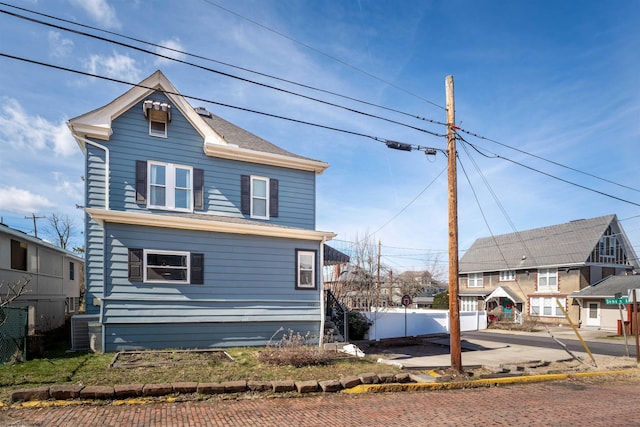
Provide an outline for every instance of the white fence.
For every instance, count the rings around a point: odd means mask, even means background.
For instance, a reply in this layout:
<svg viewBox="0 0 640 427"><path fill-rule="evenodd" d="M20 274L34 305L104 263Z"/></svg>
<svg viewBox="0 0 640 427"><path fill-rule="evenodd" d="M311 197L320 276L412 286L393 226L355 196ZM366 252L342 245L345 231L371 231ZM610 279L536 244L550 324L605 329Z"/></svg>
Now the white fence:
<svg viewBox="0 0 640 427"><path fill-rule="evenodd" d="M372 308L370 312L362 312L372 323L367 335L369 340L377 340L389 338L445 333L449 333L449 310L417 309L391 308ZM487 329L487 311L474 311L472 312L460 312L460 331Z"/></svg>

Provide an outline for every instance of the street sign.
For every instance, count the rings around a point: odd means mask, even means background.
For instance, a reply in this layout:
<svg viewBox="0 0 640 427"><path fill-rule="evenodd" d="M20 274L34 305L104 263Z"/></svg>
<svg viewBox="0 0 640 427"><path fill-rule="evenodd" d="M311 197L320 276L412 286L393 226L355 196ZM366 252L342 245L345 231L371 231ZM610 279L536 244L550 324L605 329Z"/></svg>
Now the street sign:
<svg viewBox="0 0 640 427"><path fill-rule="evenodd" d="M412 303L412 300L410 296L408 295L403 295L401 302L402 302L402 305L406 307Z"/></svg>
<svg viewBox="0 0 640 427"><path fill-rule="evenodd" d="M605 300L605 304L609 305L626 304L630 304L630 303L627 297L622 297L620 298L606 298Z"/></svg>

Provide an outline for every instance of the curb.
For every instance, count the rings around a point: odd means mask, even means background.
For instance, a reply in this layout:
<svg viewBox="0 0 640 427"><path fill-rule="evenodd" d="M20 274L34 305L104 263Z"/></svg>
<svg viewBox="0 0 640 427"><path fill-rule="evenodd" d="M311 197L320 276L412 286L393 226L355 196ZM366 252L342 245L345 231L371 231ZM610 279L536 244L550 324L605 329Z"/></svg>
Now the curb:
<svg viewBox="0 0 640 427"><path fill-rule="evenodd" d="M457 389L487 387L502 384L522 384L538 382L564 380L574 378L581 378L611 376L627 374L640 374L640 369L588 372L582 372L559 374L549 374L525 376L483 379L469 381L397 384L362 384L347 390L343 390L342 393L349 394L381 393L386 392L421 391L442 390L452 390Z"/></svg>
<svg viewBox="0 0 640 427"><path fill-rule="evenodd" d="M200 393L206 395L252 392L269 392L278 393L296 392L301 395L318 392L352 394L449 390L497 386L503 384L520 384L581 378L611 376L629 374L640 374L640 368L623 370L534 375L493 378L465 381L439 382L424 382L415 375L406 373L396 374L382 374L368 373L336 380L317 381L313 380L301 381L277 381L258 384L250 381L234 381L219 383L192 383L136 384L109 386L94 386L54 385L47 387L14 390L11 394L11 405L0 402L0 409L40 408L84 405L93 402L111 402L113 406L130 405L138 405L161 401L170 403L178 401L178 397L170 395L178 393ZM431 371L428 376L436 378Z"/></svg>

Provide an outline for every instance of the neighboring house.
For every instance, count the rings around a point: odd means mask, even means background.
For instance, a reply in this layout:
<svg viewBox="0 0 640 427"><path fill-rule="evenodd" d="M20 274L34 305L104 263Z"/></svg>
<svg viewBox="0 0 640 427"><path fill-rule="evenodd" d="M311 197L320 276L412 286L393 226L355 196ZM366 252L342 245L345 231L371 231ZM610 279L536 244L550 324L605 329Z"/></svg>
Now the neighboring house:
<svg viewBox="0 0 640 427"><path fill-rule="evenodd" d="M569 296L577 302L580 309L580 319L583 327L601 329L622 334L622 323L626 325L627 333L631 332L629 327L632 317L632 299L627 298L631 289L640 289L640 275L626 275L624 276L609 276L594 284L579 291L574 292ZM622 307L617 302L623 302Z"/></svg>
<svg viewBox="0 0 640 427"><path fill-rule="evenodd" d="M29 280L26 292L14 301L11 306L28 308L28 331L29 335L45 332L63 326L68 317L79 312L80 297L83 278L84 260L73 253L37 238L11 228L0 222L0 281L7 286L18 281ZM9 292L4 286L1 290L4 298Z"/></svg>
<svg viewBox="0 0 640 427"><path fill-rule="evenodd" d="M461 311L488 310L491 320L502 319L521 321L525 318L549 324L567 324L561 307L568 312L573 323L578 324L580 312L578 304L574 305L570 295L611 275L627 274L638 268L638 262L634 251L615 214L596 218L572 221L567 223L514 233L477 239L460 260L459 291Z"/></svg>
<svg viewBox="0 0 640 427"><path fill-rule="evenodd" d="M106 352L136 348L207 348L266 344L280 328L321 336L324 309L320 269L324 242L336 236L332 233L316 231L316 178L329 164L290 153L208 112L203 108L193 108L159 70L105 106L68 121L69 128L86 157L86 313L95 315L99 326L95 347Z"/></svg>

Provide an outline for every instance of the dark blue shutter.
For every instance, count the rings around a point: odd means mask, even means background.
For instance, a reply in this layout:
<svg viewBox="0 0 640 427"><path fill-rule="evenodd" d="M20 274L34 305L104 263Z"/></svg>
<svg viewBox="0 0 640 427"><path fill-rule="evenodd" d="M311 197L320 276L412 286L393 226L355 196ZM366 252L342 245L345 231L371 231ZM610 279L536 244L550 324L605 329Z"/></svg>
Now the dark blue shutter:
<svg viewBox="0 0 640 427"><path fill-rule="evenodd" d="M136 186L135 184L136 192L136 203L146 205L146 201L147 197L146 193L147 187L147 161L136 161Z"/></svg>

